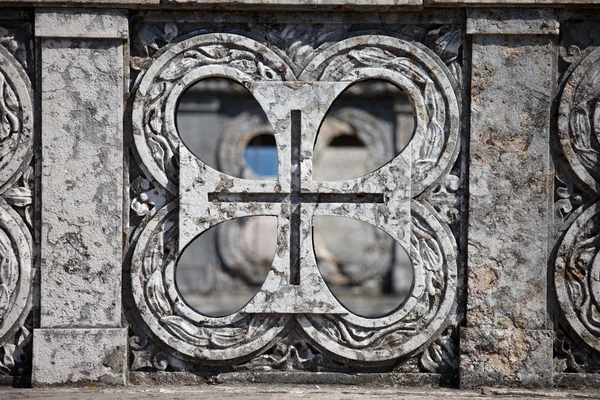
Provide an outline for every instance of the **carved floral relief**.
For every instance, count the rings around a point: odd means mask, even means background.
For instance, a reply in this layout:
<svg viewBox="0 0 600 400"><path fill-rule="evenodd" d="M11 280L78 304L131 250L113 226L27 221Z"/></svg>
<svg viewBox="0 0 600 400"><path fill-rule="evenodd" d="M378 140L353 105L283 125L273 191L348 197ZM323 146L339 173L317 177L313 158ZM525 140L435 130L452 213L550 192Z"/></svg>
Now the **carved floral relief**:
<svg viewBox="0 0 600 400"><path fill-rule="evenodd" d="M32 239L31 235L32 223L32 170L30 166L32 155L33 127L33 117L31 84L22 66L4 47L0 47L0 375L24 375L29 355L26 349L30 341L31 322L26 320L31 309L32 276Z"/></svg>

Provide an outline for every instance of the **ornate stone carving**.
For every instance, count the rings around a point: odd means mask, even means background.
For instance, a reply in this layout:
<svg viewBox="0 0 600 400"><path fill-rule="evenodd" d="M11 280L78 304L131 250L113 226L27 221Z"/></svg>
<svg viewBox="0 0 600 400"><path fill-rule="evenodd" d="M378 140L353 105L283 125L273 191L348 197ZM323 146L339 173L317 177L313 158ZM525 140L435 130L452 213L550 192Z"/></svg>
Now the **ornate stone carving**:
<svg viewBox="0 0 600 400"><path fill-rule="evenodd" d="M584 203L584 199L597 199L599 192L600 177L598 173L600 164L600 111L596 104L600 96L600 50L595 50L582 60L567 79L563 90L560 107L558 125L561 150L567 163L578 183L582 184L585 193L580 193L564 171L557 175L556 204L557 214L563 225L568 227L559 243L555 261L555 286L559 303L568 326L579 337L590 346L600 351L600 265L598 253L600 238L599 212L600 203Z"/></svg>
<svg viewBox="0 0 600 400"><path fill-rule="evenodd" d="M596 101L600 96L600 50L595 50L577 66L564 85L559 112L558 127L561 149L569 165L579 180L594 192L598 192L600 180L600 161L599 156L600 148L598 143L600 136L600 109Z"/></svg>
<svg viewBox="0 0 600 400"><path fill-rule="evenodd" d="M359 36L323 48L296 78L292 69L270 49L248 38L231 34L206 34L175 42L156 58L137 84L132 114L134 140L141 168L153 182L179 198L145 219L134 246L131 270L132 290L137 309L148 330L167 348L199 362L221 362L225 360L244 360L276 343L292 327L315 348L349 361L393 363L397 358L413 354L437 339L450 323L449 317L454 312L457 280L456 243L448 225L427 202L428 194L445 180L459 153L459 119L458 104L448 69L430 50L402 39L379 35ZM183 146L175 128L174 115L179 96L196 81L213 76L227 77L244 85L262 106L274 129L280 169L276 180L238 179L210 167ZM343 181L313 181L312 176L314 145L320 123L334 100L349 86L363 79L381 79L399 86L410 98L416 113L416 129L410 144L387 165L360 178ZM177 291L173 277L179 254L194 238L225 220L269 214L278 218L277 250L271 269L258 294L238 312L219 318L206 317L188 306ZM318 269L312 244L312 218L316 216L340 216L370 223L396 240L411 256L415 279L410 297L390 314L379 318L363 318L344 309L327 288ZM294 353L290 348L275 364ZM137 203L136 207L144 213L146 208Z"/></svg>
<svg viewBox="0 0 600 400"><path fill-rule="evenodd" d="M563 312L571 328L589 345L600 351L600 258L597 253L600 248L600 203L595 203L580 215L566 232L560 244L555 262L555 283L559 302Z"/></svg>
<svg viewBox="0 0 600 400"><path fill-rule="evenodd" d="M32 258L32 241L30 232L31 222L29 211L32 202L30 164L32 153L32 138L33 132L31 86L23 69L7 50L0 46L0 239L0 345L3 349L2 373L14 374L19 372L14 369L22 357L17 353L24 341L29 340L29 329L24 327L24 322L31 308ZM23 212L21 216L16 210Z"/></svg>

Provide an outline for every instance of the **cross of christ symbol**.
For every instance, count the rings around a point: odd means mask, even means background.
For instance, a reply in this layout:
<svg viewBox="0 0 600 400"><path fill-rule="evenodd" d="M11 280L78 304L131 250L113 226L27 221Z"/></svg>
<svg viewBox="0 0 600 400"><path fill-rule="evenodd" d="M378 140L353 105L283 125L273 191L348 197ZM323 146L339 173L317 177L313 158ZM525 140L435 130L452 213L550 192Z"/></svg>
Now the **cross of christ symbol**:
<svg viewBox="0 0 600 400"><path fill-rule="evenodd" d="M394 225L391 235L407 248L409 239L410 174L405 172L391 178L374 174L353 180L336 182L321 182L312 180L312 152L320 124L330 106L348 84L335 82L255 82L249 89L262 106L273 126L278 149L279 175L277 181L256 181L232 178L209 168L182 146L180 156L180 250L202 232L217 223L228 219L260 215L278 216L278 249L271 269L261 289L242 311L252 313L347 313L329 290L318 270L312 244L312 217L318 215L332 215L363 220L377 226ZM410 171L409 155L404 155L395 163ZM395 210L391 216L387 209L388 204L393 204ZM404 190L390 190L399 187Z"/></svg>

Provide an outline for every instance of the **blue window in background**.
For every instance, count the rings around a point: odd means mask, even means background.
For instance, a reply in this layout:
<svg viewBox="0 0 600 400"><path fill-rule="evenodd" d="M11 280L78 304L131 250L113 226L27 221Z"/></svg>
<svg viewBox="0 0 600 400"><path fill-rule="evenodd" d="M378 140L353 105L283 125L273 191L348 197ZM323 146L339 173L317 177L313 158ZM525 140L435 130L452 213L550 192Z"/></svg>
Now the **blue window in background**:
<svg viewBox="0 0 600 400"><path fill-rule="evenodd" d="M278 162L277 151L274 135L265 134L256 137L251 140L245 150L244 156L246 164L250 168L261 177L270 177L277 176L278 168Z"/></svg>

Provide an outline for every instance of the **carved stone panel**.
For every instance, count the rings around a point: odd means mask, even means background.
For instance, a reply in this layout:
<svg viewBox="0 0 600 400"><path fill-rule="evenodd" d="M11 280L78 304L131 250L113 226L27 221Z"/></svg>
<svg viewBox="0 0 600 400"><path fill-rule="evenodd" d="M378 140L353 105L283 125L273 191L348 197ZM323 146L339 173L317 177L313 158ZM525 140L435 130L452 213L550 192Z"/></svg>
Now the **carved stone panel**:
<svg viewBox="0 0 600 400"><path fill-rule="evenodd" d="M344 38L343 34L317 50L309 46L291 65L286 48L268 47L253 38L235 33L192 33L178 39L168 38L171 43L162 49L153 42L136 49L143 56L133 61L133 68L141 71L134 87L131 119L136 158L143 175L132 183L132 189L146 179L131 206L142 219L131 235L131 291L142 338L136 339L136 365L179 368L178 355L194 363L224 363L238 366L267 350L283 345L327 355L344 363L393 364L438 342L422 359L424 369L434 371L442 364L453 365L455 335L449 326L456 320L458 269L456 240L449 224L455 224L459 178L449 174L459 155L460 118L456 79L461 67L449 69L444 61L426 46L398 35L372 34ZM180 255L193 240L218 225L222 232L228 221L255 216L271 216L277 219L277 241L274 260L256 295L241 310L222 317L209 317L189 305L181 295L174 277ZM413 279L407 299L390 313L376 318L361 317L345 308L330 291L317 264L313 242L313 217L333 216L366 222L402 247L411 259ZM385 165L357 178L338 181L315 180L313 173L317 152L324 150L315 146L320 125L335 100L354 83L371 79L387 81L407 94L415 114L415 132L407 145L386 164L387 145L367 136L363 142L381 148L381 154L371 150ZM243 135L260 136L265 129L273 131L278 158L278 175L262 180L243 165L242 150L251 137L225 136L218 162L201 160L184 144L177 129L176 112L180 96L199 81L213 77L227 78L244 86L256 100L269 119ZM361 126L360 135L379 135L359 111L337 117ZM163 364L142 360L157 353L147 349L147 339L166 351ZM179 33L180 27L166 24L163 32ZM240 237L236 232L222 235L227 238ZM250 264L247 280L254 278ZM439 36L449 32L437 27ZM158 50L152 59L144 58Z"/></svg>
<svg viewBox="0 0 600 400"><path fill-rule="evenodd" d="M556 307L552 310L555 323L554 358L555 381L560 385L574 385L578 380L577 373L600 373L600 269L599 265L600 235L599 226L600 202L600 111L598 106L600 98L600 36L597 30L599 21L597 15L584 10L566 11L562 15L558 70L559 95L557 111L555 168L554 207L553 233L556 241L550 261L552 267ZM586 375L588 381L599 380L591 375Z"/></svg>
<svg viewBox="0 0 600 400"><path fill-rule="evenodd" d="M557 206L563 212L557 217L564 216L563 224L565 231L557 246L554 276L557 297L566 326L589 346L600 352L600 264L598 257L600 234L598 223L599 204L597 200L600 193L600 179L598 175L600 147L600 111L597 105L600 98L600 50L596 49L583 58L567 76L563 87L558 119L558 132L563 163L558 163L557 168L563 186L559 188Z"/></svg>
<svg viewBox="0 0 600 400"><path fill-rule="evenodd" d="M30 362L30 356L25 349L30 340L31 322L25 323L32 306L32 284L33 280L32 257L32 189L31 185L33 180L31 165L33 136L33 106L31 84L23 67L6 48L0 46L0 375L20 375L25 361Z"/></svg>

